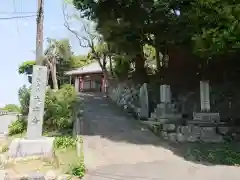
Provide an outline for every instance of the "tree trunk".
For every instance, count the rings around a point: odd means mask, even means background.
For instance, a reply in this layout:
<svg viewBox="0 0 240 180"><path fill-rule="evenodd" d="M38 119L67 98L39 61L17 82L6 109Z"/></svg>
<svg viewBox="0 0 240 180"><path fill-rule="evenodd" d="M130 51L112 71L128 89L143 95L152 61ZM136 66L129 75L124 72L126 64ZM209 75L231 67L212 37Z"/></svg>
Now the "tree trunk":
<svg viewBox="0 0 240 180"><path fill-rule="evenodd" d="M50 71L49 67L47 67L47 85L49 85L49 79Z"/></svg>
<svg viewBox="0 0 240 180"><path fill-rule="evenodd" d="M53 88L54 90L58 90L58 86L57 75L56 68L56 64L55 57L52 61L52 63L49 63L50 68L51 72L52 80L53 84Z"/></svg>
<svg viewBox="0 0 240 180"><path fill-rule="evenodd" d="M156 57L156 61L157 71L160 71L161 67L161 60L159 54L160 52L158 47L156 45L155 47Z"/></svg>
<svg viewBox="0 0 240 180"><path fill-rule="evenodd" d="M135 65L135 72L133 76L134 81L141 84L142 83L148 82L147 71L146 73L145 64L145 59L143 55L144 54L140 54L140 53L136 55L134 59Z"/></svg>
<svg viewBox="0 0 240 180"><path fill-rule="evenodd" d="M109 60L110 72L111 76L113 76L113 71L112 60L112 56L109 56Z"/></svg>
<svg viewBox="0 0 240 180"><path fill-rule="evenodd" d="M154 45L156 56L156 63L157 71L159 72L161 69L161 60L159 54L160 56L160 51L161 47L160 49L158 42L160 41L158 41L159 39L157 34L155 34L154 37L155 37L154 41Z"/></svg>

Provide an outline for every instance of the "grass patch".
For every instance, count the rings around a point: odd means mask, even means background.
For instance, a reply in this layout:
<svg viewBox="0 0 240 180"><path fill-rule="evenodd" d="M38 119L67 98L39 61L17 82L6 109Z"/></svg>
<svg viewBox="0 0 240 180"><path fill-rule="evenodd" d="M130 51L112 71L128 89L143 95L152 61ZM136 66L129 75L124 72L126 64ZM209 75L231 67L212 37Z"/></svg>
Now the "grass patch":
<svg viewBox="0 0 240 180"><path fill-rule="evenodd" d="M54 144L54 154L53 158L34 158L36 159L25 158L21 160L17 161L10 161L8 160L6 164L5 162L4 168L8 170L12 174L26 174L30 172L38 172L45 173L48 171L53 170L58 174L65 174L70 171L69 170L71 166L72 168L74 163L74 166L78 160L76 161L77 154L76 147L76 138L71 137L70 135L64 134L62 137L60 133L56 137L53 135L56 133L46 133L50 136L52 136L56 138L55 139ZM11 136L7 139L6 140L7 148L12 139L18 138L25 137L25 133L20 133L22 134L16 134L12 136ZM79 173L69 173L69 174L74 176L74 175L78 176ZM2 150L4 149L2 146ZM2 145L3 143L0 142Z"/></svg>
<svg viewBox="0 0 240 180"><path fill-rule="evenodd" d="M185 155L184 155L186 159L190 159L194 161L201 162L205 162L213 164L230 165L239 166L240 164L240 143L219 144L211 144L209 143L205 144L196 143L192 144L188 144L187 148L185 150Z"/></svg>

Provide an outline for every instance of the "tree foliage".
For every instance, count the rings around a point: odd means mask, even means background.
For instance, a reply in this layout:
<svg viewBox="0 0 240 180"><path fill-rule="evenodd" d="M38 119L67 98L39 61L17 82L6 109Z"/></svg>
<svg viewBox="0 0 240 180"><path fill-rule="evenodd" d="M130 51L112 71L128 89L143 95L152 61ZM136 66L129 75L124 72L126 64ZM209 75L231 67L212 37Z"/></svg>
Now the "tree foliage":
<svg viewBox="0 0 240 180"><path fill-rule="evenodd" d="M48 80L49 85L55 89L58 89L59 86L64 84L69 83L69 77L64 74L64 72L77 68L81 67L87 64L91 63L91 58L90 60L87 56L79 55L74 55L72 51L71 52L71 47L68 40L66 39L58 40L52 39L48 39L48 45L45 51L44 61L44 65L48 66L49 82ZM28 76L29 78L30 84L31 82L31 76L33 72L33 65L36 65L35 61L25 61L19 66L18 70L19 74L24 74Z"/></svg>
<svg viewBox="0 0 240 180"><path fill-rule="evenodd" d="M168 50L170 45L181 45L183 49L184 47L191 48L198 56L203 58L210 57L232 53L239 51L240 27L239 21L240 17L240 3L238 3L234 0L203 0L184 1L172 0L152 0L148 1L136 0L132 1L114 0L95 1L91 0L73 0L75 7L81 11L83 17L89 18L97 23L97 29L103 36L106 41L114 43L119 49L123 49L125 53L130 51L135 52L139 51L138 47L147 44L152 45L164 55Z"/></svg>
<svg viewBox="0 0 240 180"><path fill-rule="evenodd" d="M1 107L1 110L5 110L9 112L20 112L20 107L18 105L14 104L9 104L5 105L2 109Z"/></svg>
<svg viewBox="0 0 240 180"><path fill-rule="evenodd" d="M26 74L27 75L32 74L33 70L33 66L36 65L36 61L25 61L19 66L18 71L18 73L21 74Z"/></svg>

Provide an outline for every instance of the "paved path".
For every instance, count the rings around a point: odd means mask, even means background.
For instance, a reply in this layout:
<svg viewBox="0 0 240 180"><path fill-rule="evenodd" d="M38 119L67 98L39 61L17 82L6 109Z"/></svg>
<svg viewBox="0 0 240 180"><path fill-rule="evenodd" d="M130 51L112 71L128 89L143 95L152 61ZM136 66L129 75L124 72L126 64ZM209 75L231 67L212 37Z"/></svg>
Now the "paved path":
<svg viewBox="0 0 240 180"><path fill-rule="evenodd" d="M85 103L84 120L83 134L85 162L88 169L88 172L84 178L84 180L178 180L240 180L240 168L224 166L208 166L186 161L182 158L176 155L161 144L160 140L145 128L141 127L140 124L130 118L125 116L115 105L107 100L103 99L99 96L92 96L84 94Z"/></svg>

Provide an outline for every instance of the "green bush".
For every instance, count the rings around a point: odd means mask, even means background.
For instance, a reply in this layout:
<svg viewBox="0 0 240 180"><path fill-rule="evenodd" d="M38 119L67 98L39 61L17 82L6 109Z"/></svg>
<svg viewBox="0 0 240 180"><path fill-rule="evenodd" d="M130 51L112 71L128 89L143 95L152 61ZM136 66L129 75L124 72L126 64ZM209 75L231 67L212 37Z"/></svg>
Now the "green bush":
<svg viewBox="0 0 240 180"><path fill-rule="evenodd" d="M24 85L24 86L20 88L18 92L19 100L21 106L20 110L21 114L25 116L28 115L29 107L30 97L30 93L31 89L26 87L26 85Z"/></svg>
<svg viewBox="0 0 240 180"><path fill-rule="evenodd" d="M19 119L12 123L9 127L9 134L10 136L13 135L22 133L26 130L27 124L25 120L21 118L22 119Z"/></svg>
<svg viewBox="0 0 240 180"><path fill-rule="evenodd" d="M84 163L82 159L79 158L79 160L69 166L69 169L67 173L78 177L81 178L85 175L86 171L86 168Z"/></svg>
<svg viewBox="0 0 240 180"><path fill-rule="evenodd" d="M70 85L63 85L59 90L55 92L51 90L48 90L46 94L45 107L44 124L44 128L50 130L64 130L69 129L73 127L73 121L72 117L73 113L73 109L76 101L76 95L74 87Z"/></svg>
<svg viewBox="0 0 240 180"><path fill-rule="evenodd" d="M43 127L44 131L57 131L55 130L61 131L69 129L72 129L73 125L73 118L72 120L74 106L75 106L76 99L76 95L74 87L72 85L66 84L61 87L58 91L54 91L50 89L48 89L46 93L45 104L45 109ZM19 89L19 99L21 106L21 113L24 115L28 115L29 104L30 98L31 89L26 87L27 86L23 86L23 87Z"/></svg>
<svg viewBox="0 0 240 180"><path fill-rule="evenodd" d="M75 148L76 146L76 139L72 138L74 137L68 136L62 136L60 137L56 137L55 141L54 144L55 142L55 147L58 148Z"/></svg>

